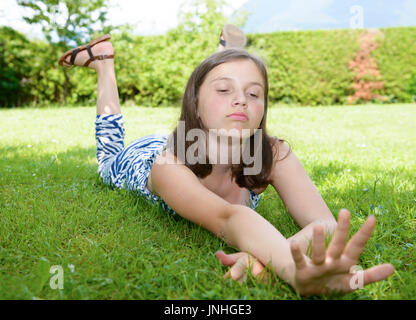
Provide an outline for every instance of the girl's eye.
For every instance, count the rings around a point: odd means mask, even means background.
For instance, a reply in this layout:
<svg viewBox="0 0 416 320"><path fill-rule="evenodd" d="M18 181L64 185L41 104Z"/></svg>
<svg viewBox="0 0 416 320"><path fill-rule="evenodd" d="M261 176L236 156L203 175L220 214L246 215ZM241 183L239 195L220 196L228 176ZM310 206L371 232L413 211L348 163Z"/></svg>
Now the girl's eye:
<svg viewBox="0 0 416 320"><path fill-rule="evenodd" d="M258 97L258 95L254 93L249 93L250 96L256 98Z"/></svg>
<svg viewBox="0 0 416 320"><path fill-rule="evenodd" d="M228 90L226 89L218 89L217 92L224 93L228 92Z"/></svg>

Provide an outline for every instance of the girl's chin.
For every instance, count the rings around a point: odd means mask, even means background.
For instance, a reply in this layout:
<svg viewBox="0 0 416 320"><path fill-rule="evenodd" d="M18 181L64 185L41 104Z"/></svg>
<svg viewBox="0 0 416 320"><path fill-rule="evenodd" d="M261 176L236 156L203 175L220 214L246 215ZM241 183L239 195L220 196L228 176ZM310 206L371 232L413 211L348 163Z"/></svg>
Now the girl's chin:
<svg viewBox="0 0 416 320"><path fill-rule="evenodd" d="M213 136L226 138L241 139L246 139L250 137L253 133L253 130L247 129L237 130L239 129L235 129L231 130L219 130L212 134L210 135Z"/></svg>
<svg viewBox="0 0 416 320"><path fill-rule="evenodd" d="M208 130L210 131L210 135L215 136L224 137L241 138L243 139L248 138L254 134L257 129L244 128L238 127L233 127L229 128L213 129Z"/></svg>

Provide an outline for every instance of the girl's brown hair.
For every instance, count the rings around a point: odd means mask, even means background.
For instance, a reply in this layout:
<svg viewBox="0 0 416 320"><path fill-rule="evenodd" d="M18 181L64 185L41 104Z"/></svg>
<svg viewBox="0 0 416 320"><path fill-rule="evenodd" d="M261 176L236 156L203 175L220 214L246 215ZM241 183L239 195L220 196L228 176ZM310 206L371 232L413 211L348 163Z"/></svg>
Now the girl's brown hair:
<svg viewBox="0 0 416 320"><path fill-rule="evenodd" d="M210 56L198 65L189 78L185 91L182 103L181 115L179 121L183 121L185 126L185 134L192 129L205 129L197 114L199 90L209 72L218 65L236 60L245 59L253 61L257 66L264 80L264 115L262 120L258 129L261 129L261 140L262 144L261 153L255 151L254 157L261 157L262 161L261 170L257 175L243 175L243 169L253 167L246 164L240 159L239 164L233 164L231 167L232 177L240 187L246 188L250 190L255 188L266 187L272 182L269 177L273 164L274 154L272 150L278 151L278 145L276 142L284 140L269 136L266 131L266 124L268 104L268 79L266 67L260 59L243 50L237 49L228 49L221 52L218 52ZM171 135L173 148L172 152L189 168L193 171L196 176L200 178L204 178L210 174L212 170L212 164L209 163L207 155L204 155L206 159L206 164L201 163L191 164L178 153L178 127L176 127ZM254 133L249 139L247 146L254 146ZM194 141L185 141L185 153Z"/></svg>

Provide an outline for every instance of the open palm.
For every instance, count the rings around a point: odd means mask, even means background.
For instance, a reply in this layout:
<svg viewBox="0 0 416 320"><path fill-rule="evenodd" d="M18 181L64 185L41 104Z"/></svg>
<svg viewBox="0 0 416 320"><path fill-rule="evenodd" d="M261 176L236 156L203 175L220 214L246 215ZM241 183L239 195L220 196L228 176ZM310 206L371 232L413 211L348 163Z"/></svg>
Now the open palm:
<svg viewBox="0 0 416 320"><path fill-rule="evenodd" d="M356 273L351 272L351 268L356 265L363 250L375 227L376 221L374 216L369 217L358 232L357 231L347 244L350 220L350 215L347 210L342 209L339 214L337 227L327 250L325 244L324 227L321 225L316 225L313 230L312 249L312 257L310 258L303 254L299 246L296 242L292 242L290 246L291 252L296 266L295 277L295 288L302 295L325 294L333 292L344 293L353 291L359 288L355 280L361 278L358 284L366 285L378 281L384 280L394 272L394 267L390 264L384 264L372 267L363 271Z"/></svg>

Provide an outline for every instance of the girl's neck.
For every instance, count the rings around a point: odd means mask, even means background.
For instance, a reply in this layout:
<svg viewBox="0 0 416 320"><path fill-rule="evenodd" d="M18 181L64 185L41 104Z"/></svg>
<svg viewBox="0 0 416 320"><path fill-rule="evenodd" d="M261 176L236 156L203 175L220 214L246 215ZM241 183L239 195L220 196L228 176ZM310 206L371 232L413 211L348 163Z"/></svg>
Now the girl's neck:
<svg viewBox="0 0 416 320"><path fill-rule="evenodd" d="M218 136L208 135L208 140L206 144L206 151L208 155L209 161L216 173L224 174L231 170L231 164L238 164L241 159L241 145L240 139L223 137Z"/></svg>

